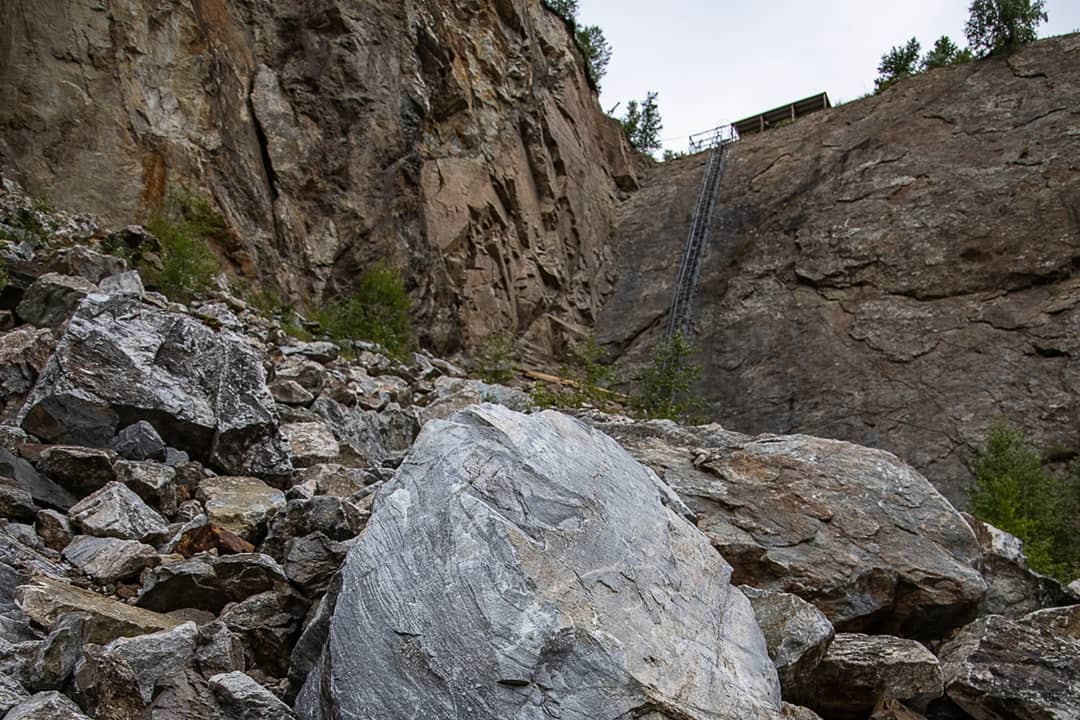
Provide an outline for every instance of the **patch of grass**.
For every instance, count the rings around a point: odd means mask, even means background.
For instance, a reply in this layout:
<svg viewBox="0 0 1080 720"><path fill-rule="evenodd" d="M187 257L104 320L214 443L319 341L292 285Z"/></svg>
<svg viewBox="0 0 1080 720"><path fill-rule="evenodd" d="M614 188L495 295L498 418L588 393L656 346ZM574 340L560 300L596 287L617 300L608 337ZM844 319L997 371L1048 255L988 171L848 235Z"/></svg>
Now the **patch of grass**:
<svg viewBox="0 0 1080 720"><path fill-rule="evenodd" d="M976 479L971 492L973 514L979 519L1012 534L1021 539L1031 568L1066 583L1080 575L1080 542L1077 538L1080 530L1080 462L1074 464L1066 477L1057 477L1043 467L1043 459L1020 432L1010 427L1006 421L1000 418L991 424L984 447L977 453L973 465Z"/></svg>
<svg viewBox="0 0 1080 720"><path fill-rule="evenodd" d="M349 346L352 341L359 340L381 344L396 359L406 359L416 346L415 334L412 322L411 302L400 272L380 262L370 267L362 274L354 291L350 296L327 304L313 313L313 317L330 337L343 346Z"/></svg>
<svg viewBox="0 0 1080 720"><path fill-rule="evenodd" d="M696 346L681 332L658 345L653 352L652 363L646 371L637 393L631 398L631 403L641 417L654 419L686 420L701 412L702 405L700 401L687 395L692 385L701 377L701 366L691 362L690 357L697 352Z"/></svg>
<svg viewBox="0 0 1080 720"><path fill-rule="evenodd" d="M571 409L586 406L609 409L620 397L609 389L615 380L614 368L607 364L607 353L597 342L593 335L571 343L562 370L566 384L559 385L537 382L529 391L534 403L541 406L562 409Z"/></svg>
<svg viewBox="0 0 1080 720"><path fill-rule="evenodd" d="M196 196L185 190L170 195L162 212L147 227L161 244L161 269L150 273L152 283L171 299L185 303L210 289L215 276L221 272L221 266L210 247L210 241L223 236L227 231L224 220L205 199Z"/></svg>

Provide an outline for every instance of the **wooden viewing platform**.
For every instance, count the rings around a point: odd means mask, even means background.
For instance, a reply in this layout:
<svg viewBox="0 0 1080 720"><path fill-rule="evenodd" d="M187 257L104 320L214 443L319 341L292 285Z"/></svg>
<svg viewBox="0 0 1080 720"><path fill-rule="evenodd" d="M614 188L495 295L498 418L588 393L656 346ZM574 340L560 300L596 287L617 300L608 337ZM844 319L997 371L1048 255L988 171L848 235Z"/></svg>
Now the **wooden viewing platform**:
<svg viewBox="0 0 1080 720"><path fill-rule="evenodd" d="M732 124L740 137L764 131L784 123L796 120L800 117L822 110L829 109L832 105L827 93L824 92L744 119Z"/></svg>

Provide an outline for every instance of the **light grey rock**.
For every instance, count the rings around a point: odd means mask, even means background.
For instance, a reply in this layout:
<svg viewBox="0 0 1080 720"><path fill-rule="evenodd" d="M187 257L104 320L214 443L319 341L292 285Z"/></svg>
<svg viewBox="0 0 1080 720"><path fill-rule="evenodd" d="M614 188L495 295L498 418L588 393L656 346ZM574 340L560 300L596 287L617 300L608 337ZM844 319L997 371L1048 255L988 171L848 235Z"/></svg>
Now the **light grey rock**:
<svg viewBox="0 0 1080 720"><path fill-rule="evenodd" d="M988 590L979 607L979 615L991 615L998 614L1018 618L1042 608L1067 605L1080 602L1080 596L1075 596L1054 579L1035 572L1029 568L1022 541L1013 535L966 514L965 518L976 534L983 552L983 564L982 573L988 585Z"/></svg>
<svg viewBox="0 0 1080 720"><path fill-rule="evenodd" d="M525 411L532 407L532 402L528 395L520 390L499 385L484 383L480 381L453 377L440 377L434 383L435 390L427 405L420 411L419 418L422 425L434 420L448 418L456 412L474 404L488 402L502 405L516 411Z"/></svg>
<svg viewBox="0 0 1080 720"><path fill-rule="evenodd" d="M347 557L326 651L296 700L295 709L303 720L412 716L419 707L430 719L540 717L544 707L558 707L563 717L677 717L692 720L779 718L780 685L748 600L730 584L730 568L694 527L664 505L670 491L611 439L564 415L550 412L528 416L486 404L427 425L392 483L383 489L369 525Z"/></svg>
<svg viewBox="0 0 1080 720"><path fill-rule="evenodd" d="M287 476L292 470L277 430L273 401L265 384L265 374L260 355L242 339L228 332L216 333L188 315L161 311L133 298L92 295L80 305L19 415L22 428L50 442L100 447L110 444L118 428L145 418L151 421L166 442L225 472ZM123 368L123 372L99 372L101 367Z"/></svg>
<svg viewBox="0 0 1080 720"><path fill-rule="evenodd" d="M222 476L205 479L200 483L197 496L203 503L210 522L225 528L250 541L257 542L265 531L267 522L286 504L284 493L253 477L228 477Z"/></svg>
<svg viewBox="0 0 1080 720"><path fill-rule="evenodd" d="M145 289L139 271L132 270L109 275L98 282L98 291L111 296L130 296L142 298L145 293Z"/></svg>
<svg viewBox="0 0 1080 720"><path fill-rule="evenodd" d="M337 359L340 354L340 348L332 342L318 341L316 342L301 342L285 346L281 348L282 353L287 357L297 356L320 363L328 363Z"/></svg>
<svg viewBox="0 0 1080 720"><path fill-rule="evenodd" d="M124 428L119 431L111 444L112 449L126 460L137 461L153 460L164 461L166 457L166 445L151 423L141 420Z"/></svg>
<svg viewBox="0 0 1080 720"><path fill-rule="evenodd" d="M415 409L404 409L393 402L379 412L347 407L322 394L311 406L311 410L326 420L342 445L342 454L350 453L358 463L366 467L376 467L389 464L396 465L412 444L420 427Z"/></svg>
<svg viewBox="0 0 1080 720"><path fill-rule="evenodd" d="M86 641L88 622L84 615L74 613L62 617L55 627L38 647L30 669L30 686L34 691L61 690L73 671L82 654L83 645Z"/></svg>
<svg viewBox="0 0 1080 720"><path fill-rule="evenodd" d="M58 511L50 509L46 509L38 512L35 518L35 528L37 533L47 547L56 551L62 551L71 541L74 536L73 530L67 517Z"/></svg>
<svg viewBox="0 0 1080 720"><path fill-rule="evenodd" d="M121 258L96 252L84 246L78 245L73 247L63 248L56 253L50 264L52 269L59 273L71 276L76 276L87 280L92 283L100 283L104 278L123 272L127 269L127 262Z"/></svg>
<svg viewBox="0 0 1080 720"><path fill-rule="evenodd" d="M124 540L113 538L104 538L83 535L75 537L73 541L65 547L62 554L64 558L98 584L107 585L137 577L145 569L157 566L160 562L160 558L154 548L134 540Z"/></svg>
<svg viewBox="0 0 1080 720"><path fill-rule="evenodd" d="M972 619L987 585L978 570L983 557L974 533L957 511L921 475L889 453L843 442L800 435L748 437L714 425L686 428L667 421L636 422L628 419L589 412L589 421L621 442L631 454L663 476L699 517L698 526L735 570L735 583L797 594L823 611L839 632L867 632L936 639Z"/></svg>
<svg viewBox="0 0 1080 720"><path fill-rule="evenodd" d="M94 284L86 279L53 273L48 273L36 279L27 289L16 310L17 314L23 321L39 327L58 328L71 317L80 301L98 289Z"/></svg>
<svg viewBox="0 0 1080 720"><path fill-rule="evenodd" d="M252 553L218 557L203 555L183 561L161 565L144 575L144 587L137 600L137 606L161 612L192 608L217 613L230 602L239 602L249 597L289 584L283 568L269 556Z"/></svg>
<svg viewBox="0 0 1080 720"><path fill-rule="evenodd" d="M975 720L997 720L1002 717L1018 720L1036 720L1080 717L1080 621L1080 606L1039 611L1017 619L996 615L981 618L956 632L939 649L948 696Z"/></svg>
<svg viewBox="0 0 1080 720"><path fill-rule="evenodd" d="M317 362L301 358L287 358L275 367L275 380L294 381L314 395L318 395L326 384L329 378L328 370Z"/></svg>
<svg viewBox="0 0 1080 720"><path fill-rule="evenodd" d="M218 674L244 670L246 666L243 646L240 640L223 622L216 620L198 627L196 657L199 672L206 678Z"/></svg>
<svg viewBox="0 0 1080 720"><path fill-rule="evenodd" d="M822 612L812 605L793 594L756 589L748 586L740 586L740 590L747 596L751 603L758 623L764 634L770 657L777 669L782 689L794 687L800 678L811 672L820 663L835 635L834 628Z"/></svg>
<svg viewBox="0 0 1080 720"><path fill-rule="evenodd" d="M346 498L353 495L376 482L376 478L367 471L359 468L350 468L335 464L318 464L302 470L299 474L297 487L304 486L304 497L312 497L318 495L325 495Z"/></svg>
<svg viewBox="0 0 1080 720"><path fill-rule="evenodd" d="M852 633L837 633L825 656L813 671L798 679L798 684L785 691L785 698L791 702L808 707L826 718L841 720L864 720L883 697L897 699L917 708L925 708L929 702L942 696L944 692L942 668L937 658L925 647L916 641L882 635L874 636Z"/></svg>
<svg viewBox="0 0 1080 720"><path fill-rule="evenodd" d="M810 709L785 702L783 704L781 717L785 720L821 720L820 716L815 713Z"/></svg>
<svg viewBox="0 0 1080 720"><path fill-rule="evenodd" d="M175 481L176 473L175 469L167 465L151 462L118 461L115 466L117 480L131 489L142 499L166 517L172 517L176 513L178 506L178 499Z"/></svg>
<svg viewBox="0 0 1080 720"><path fill-rule="evenodd" d="M314 422L285 424L281 428L281 433L289 447L294 467L302 468L317 464L333 462L340 454L339 443L333 430L325 423Z"/></svg>
<svg viewBox="0 0 1080 720"><path fill-rule="evenodd" d="M75 528L86 534L98 537L107 537L151 543L165 535L168 529L165 519L127 487L119 482L111 482L100 490L85 498L70 509L69 518Z"/></svg>
<svg viewBox="0 0 1080 720"><path fill-rule="evenodd" d="M214 676L209 679L209 684L218 702L226 713L225 718L229 720L295 720L295 716L287 705L249 676L242 672L233 672Z"/></svg>
<svg viewBox="0 0 1080 720"><path fill-rule="evenodd" d="M106 450L72 446L55 445L47 448L42 451L37 462L37 469L79 497L83 497L100 489L117 478L113 465L117 459L116 453Z"/></svg>
<svg viewBox="0 0 1080 720"><path fill-rule="evenodd" d="M22 489L26 491L37 504L64 511L68 510L78 501L71 493L54 482L40 474L25 460L0 447L0 476L13 479Z"/></svg>
<svg viewBox="0 0 1080 720"><path fill-rule="evenodd" d="M269 384L269 389L275 401L286 405L301 406L305 407L309 405L314 401L315 397L310 391L306 389L294 380L288 379L278 379Z"/></svg>
<svg viewBox="0 0 1080 720"><path fill-rule="evenodd" d="M313 605L304 621L301 634L293 646L289 664L287 700L292 702L301 690L311 671L319 662L329 636L332 619L341 590L341 576L339 572L332 580L324 595Z"/></svg>
<svg viewBox="0 0 1080 720"><path fill-rule="evenodd" d="M150 703L163 680L168 681L172 676L193 664L196 650L197 628L195 622L187 622L169 630L135 637L118 639L107 645L106 651L121 656L135 672L140 693L144 702Z"/></svg>
<svg viewBox="0 0 1080 720"><path fill-rule="evenodd" d="M81 711L78 706L68 698L56 691L47 691L34 695L15 706L4 716L4 720L92 720Z"/></svg>
<svg viewBox="0 0 1080 720"><path fill-rule="evenodd" d="M29 694L26 690L15 678L11 677L6 673L0 673L0 713L6 713L10 709L28 698Z"/></svg>

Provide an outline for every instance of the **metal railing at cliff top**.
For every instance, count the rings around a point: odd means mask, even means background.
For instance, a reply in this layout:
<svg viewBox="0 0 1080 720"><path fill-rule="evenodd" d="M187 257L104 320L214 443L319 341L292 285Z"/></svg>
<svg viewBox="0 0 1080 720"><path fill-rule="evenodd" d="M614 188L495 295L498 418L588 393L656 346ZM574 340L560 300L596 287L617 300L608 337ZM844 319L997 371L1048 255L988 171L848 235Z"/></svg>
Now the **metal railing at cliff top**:
<svg viewBox="0 0 1080 720"><path fill-rule="evenodd" d="M689 139L689 151L692 154L735 142L740 138L733 124L719 126L712 129L691 135Z"/></svg>

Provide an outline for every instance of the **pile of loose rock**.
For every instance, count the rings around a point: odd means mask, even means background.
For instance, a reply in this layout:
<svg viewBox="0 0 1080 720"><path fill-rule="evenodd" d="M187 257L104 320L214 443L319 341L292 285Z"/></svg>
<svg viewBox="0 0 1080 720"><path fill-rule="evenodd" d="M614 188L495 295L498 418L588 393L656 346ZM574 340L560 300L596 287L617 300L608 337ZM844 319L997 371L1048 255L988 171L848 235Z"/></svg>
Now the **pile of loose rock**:
<svg viewBox="0 0 1080 720"><path fill-rule="evenodd" d="M447 718L640 718L678 720L797 718L1067 718L1080 716L1080 610L1076 593L1028 570L1016 539L957 513L924 479L888 453L804 436L747 438L713 426L694 428L597 414L532 413L523 392L470 380L454 365L419 352L403 363L371 345L297 341L224 290L186 308L148 290L122 259L98 251L103 234L91 225L62 221L58 226L88 229L80 244L50 251L29 241L2 246L10 276L0 304L0 718L17 720ZM144 242L144 232L129 228L122 242Z"/></svg>

